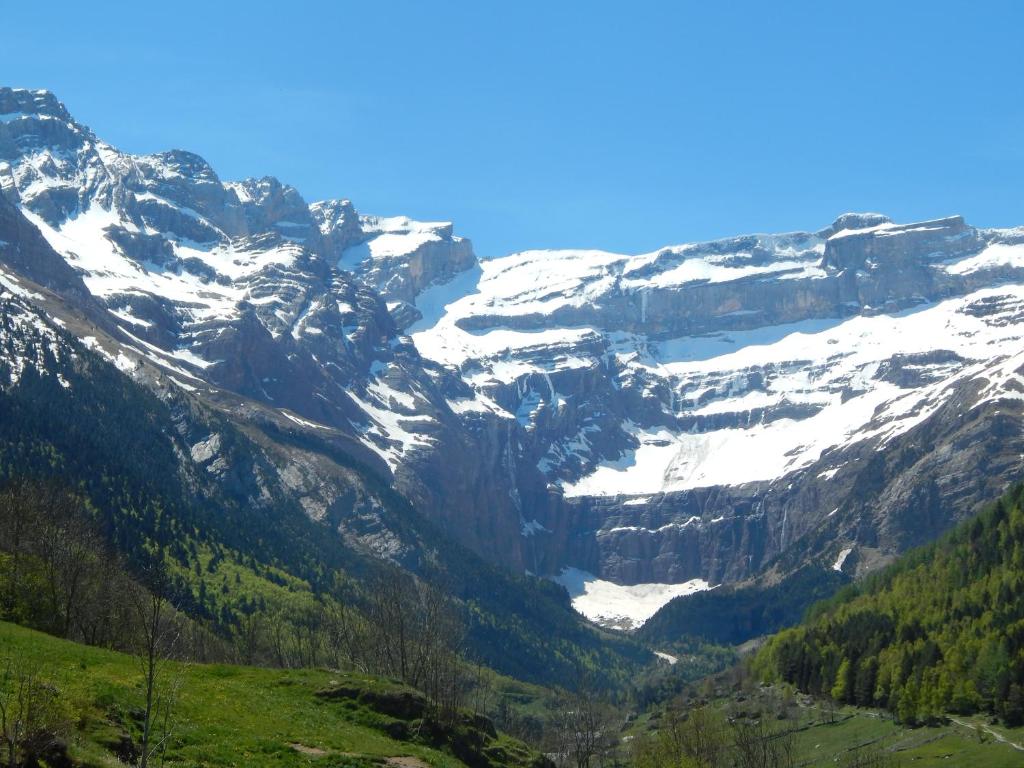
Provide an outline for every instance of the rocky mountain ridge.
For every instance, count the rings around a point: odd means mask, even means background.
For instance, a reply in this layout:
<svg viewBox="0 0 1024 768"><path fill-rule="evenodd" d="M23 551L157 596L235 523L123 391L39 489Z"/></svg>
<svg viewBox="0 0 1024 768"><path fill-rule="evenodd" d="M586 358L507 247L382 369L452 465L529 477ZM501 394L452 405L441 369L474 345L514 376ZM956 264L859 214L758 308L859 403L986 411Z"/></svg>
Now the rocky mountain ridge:
<svg viewBox="0 0 1024 768"><path fill-rule="evenodd" d="M579 595L600 588L735 582L812 561L850 573L864 572L964 517L1020 472L1024 229L978 230L958 216L900 225L879 214L847 214L818 231L736 237L631 256L597 251L535 251L481 260L449 224L360 215L346 199L307 204L296 190L272 178L225 182L197 155L179 151L137 157L118 152L82 126L47 92L0 89L0 241L0 259L7 272L49 285L91 317L87 338L132 376L154 366L168 383L239 420L268 419L304 434L313 447L292 468L288 451L279 460L304 508L313 517L352 503L343 483L326 479L316 452L330 445L393 486L452 536L508 567L552 575L572 566ZM63 260L25 258L50 246Z"/></svg>

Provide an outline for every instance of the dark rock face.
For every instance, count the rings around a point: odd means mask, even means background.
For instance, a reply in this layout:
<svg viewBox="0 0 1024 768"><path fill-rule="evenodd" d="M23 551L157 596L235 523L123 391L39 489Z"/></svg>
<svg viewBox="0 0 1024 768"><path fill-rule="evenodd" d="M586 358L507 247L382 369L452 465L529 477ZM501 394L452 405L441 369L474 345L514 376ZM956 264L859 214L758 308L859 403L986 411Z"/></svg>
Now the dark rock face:
<svg viewBox="0 0 1024 768"><path fill-rule="evenodd" d="M339 258L346 249L365 241L366 237L363 231L358 214L351 202L347 200L331 200L315 203L310 206L310 213L320 230L326 252Z"/></svg>
<svg viewBox="0 0 1024 768"><path fill-rule="evenodd" d="M1019 471L1019 340L1024 331L1024 230L980 230L957 217L900 225L879 214L846 214L819 231L736 237L629 256L590 251L533 252L480 261L451 224L362 216L347 199L308 204L297 190L270 177L225 183L202 158L181 150L134 157L104 144L48 93L0 88L0 267L49 291L85 317L75 329L115 360L146 361L131 373L244 424L285 431L289 444L267 438L267 460L306 512L384 557L409 558L410 545L380 513L375 483L394 488L446 532L497 563L548 575L569 564L621 583L732 581L813 559L848 570L865 571L967 514ZM212 434L194 434L189 447L204 471L232 477Z"/></svg>
<svg viewBox="0 0 1024 768"><path fill-rule="evenodd" d="M4 195L0 193L0 260L12 270L43 286L82 300L89 296L89 292L79 275L62 259L52 249L36 228L26 221L14 205L9 202Z"/></svg>
<svg viewBox="0 0 1024 768"><path fill-rule="evenodd" d="M823 261L825 269L872 269L890 272L919 268L931 256L946 260L978 251L982 243L980 234L959 216L907 225L893 225L887 222L867 226L865 230L840 229L827 240ZM838 220L832 227L840 225Z"/></svg>
<svg viewBox="0 0 1024 768"><path fill-rule="evenodd" d="M843 547L850 545L859 551L859 561L848 561L851 571L867 572L890 560L895 554L931 541L952 525L972 515L1020 476L1024 435L1024 414L1018 400L976 404L975 384L969 382L932 417L883 448L870 440L833 454L802 471L773 482L665 493L638 507L622 507L622 499L582 499L571 504L577 535L569 544L571 561L620 583L676 583L699 577L714 583L739 582L774 565L785 573L809 561L832 565ZM836 464L842 467L833 476L820 476Z"/></svg>

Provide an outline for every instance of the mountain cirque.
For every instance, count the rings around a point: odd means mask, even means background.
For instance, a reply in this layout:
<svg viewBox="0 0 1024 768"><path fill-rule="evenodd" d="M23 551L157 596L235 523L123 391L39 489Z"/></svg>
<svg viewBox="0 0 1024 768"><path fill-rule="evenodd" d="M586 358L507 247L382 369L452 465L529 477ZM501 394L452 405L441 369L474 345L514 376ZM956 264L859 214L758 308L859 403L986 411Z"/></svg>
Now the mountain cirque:
<svg viewBox="0 0 1024 768"><path fill-rule="evenodd" d="M381 478L457 539L507 567L554 575L569 567L577 592L594 585L719 584L812 562L855 574L875 567L969 514L1021 471L1024 348L1024 230L978 230L957 217L900 225L879 214L848 214L816 232L745 236L631 256L595 251L535 251L481 260L449 224L359 215L349 201L306 202L296 189L269 178L224 183L201 157L181 151L139 156L118 152L83 126L48 92L0 89L0 284L20 307L4 327L17 330L34 302L133 377L215 408L243 425L273 424L304 441L272 452L282 479L308 512L387 557L402 551L386 524L373 518L374 501L358 477ZM215 464L218 445L207 436L192 447L191 460ZM339 474L327 457L341 454L356 468ZM17 358L18 345L7 332L4 355Z"/></svg>

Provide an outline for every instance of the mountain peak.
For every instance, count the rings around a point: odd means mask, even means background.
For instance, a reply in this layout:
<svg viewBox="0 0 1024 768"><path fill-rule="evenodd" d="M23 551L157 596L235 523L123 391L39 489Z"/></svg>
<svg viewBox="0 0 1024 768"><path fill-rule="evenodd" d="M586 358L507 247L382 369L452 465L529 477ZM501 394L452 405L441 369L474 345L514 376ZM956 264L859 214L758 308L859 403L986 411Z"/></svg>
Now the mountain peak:
<svg viewBox="0 0 1024 768"><path fill-rule="evenodd" d="M835 220L825 231L830 234L846 230L857 230L892 223L892 219L884 214L868 212L849 212L839 215Z"/></svg>
<svg viewBox="0 0 1024 768"><path fill-rule="evenodd" d="M212 167L203 157L190 151L178 149L174 149L141 157L158 165L163 173L175 175L194 181L202 181L220 183L219 179Z"/></svg>
<svg viewBox="0 0 1024 768"><path fill-rule="evenodd" d="M72 120L71 115L53 93L47 90L34 90L5 87L0 87L0 120L9 120L13 116L46 116L68 121Z"/></svg>

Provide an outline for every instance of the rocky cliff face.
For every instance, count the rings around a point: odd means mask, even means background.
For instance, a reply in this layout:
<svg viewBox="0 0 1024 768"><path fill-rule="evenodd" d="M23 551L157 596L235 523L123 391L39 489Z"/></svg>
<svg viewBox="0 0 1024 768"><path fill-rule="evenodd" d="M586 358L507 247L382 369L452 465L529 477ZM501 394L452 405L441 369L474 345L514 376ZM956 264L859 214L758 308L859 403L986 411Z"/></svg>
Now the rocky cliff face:
<svg viewBox="0 0 1024 768"><path fill-rule="evenodd" d="M426 290L416 301L424 317L409 330L421 354L456 369L478 397L518 424L517 465L523 478L531 467L543 474L546 488L519 484L531 516L529 557L543 571L568 564L620 584L739 581L784 562L814 559L851 573L875 567L906 547L927 539L976 507L1021 471L1013 422L1018 416L1024 232L975 229L957 217L900 226L877 214L848 214L818 232L750 236L629 256L589 251L531 252L485 261L447 284Z"/></svg>
<svg viewBox="0 0 1024 768"><path fill-rule="evenodd" d="M751 235L633 255L591 251L534 251L480 261L451 225L361 215L347 199L308 204L297 190L270 177L227 183L200 157L182 150L134 157L103 143L47 92L0 89L0 259L10 280L26 279L55 292L42 303L59 315L62 302L86 319L63 321L131 374L170 387L240 423L294 432L286 447L271 439L266 450L309 516L329 517L344 536L363 537L386 554L393 531L374 517L367 477L394 487L451 535L506 566L552 575L569 565L616 584L735 581L811 558L857 573L946 527L1019 472L1020 345L1024 315L1024 230L979 230L958 217L900 225L879 214L847 214L818 231ZM212 436L197 436L196 462L217 461Z"/></svg>
<svg viewBox="0 0 1024 768"><path fill-rule="evenodd" d="M478 457L475 444L443 394L465 388L447 372L424 360L399 329L397 306L376 291L375 280L407 294L474 261L470 243L453 235L451 226L360 217L346 200L308 205L296 190L269 177L224 183L201 157L179 150L147 156L126 155L98 139L47 92L0 89L0 188L13 231L6 264L34 279L70 282L104 309L114 343L110 355L142 356L163 369L190 394L224 404L232 393L272 409L314 435L343 445L348 455L391 483L464 542L514 568L520 567L519 516L503 474L484 481L464 470ZM362 273L339 268L339 260L361 246L379 257ZM48 264L18 256L36 247L45 242L64 259ZM379 243L390 241L408 257L404 262L382 256ZM230 407L240 416L248 409L235 402ZM320 499L313 506L333 506L334 499Z"/></svg>

